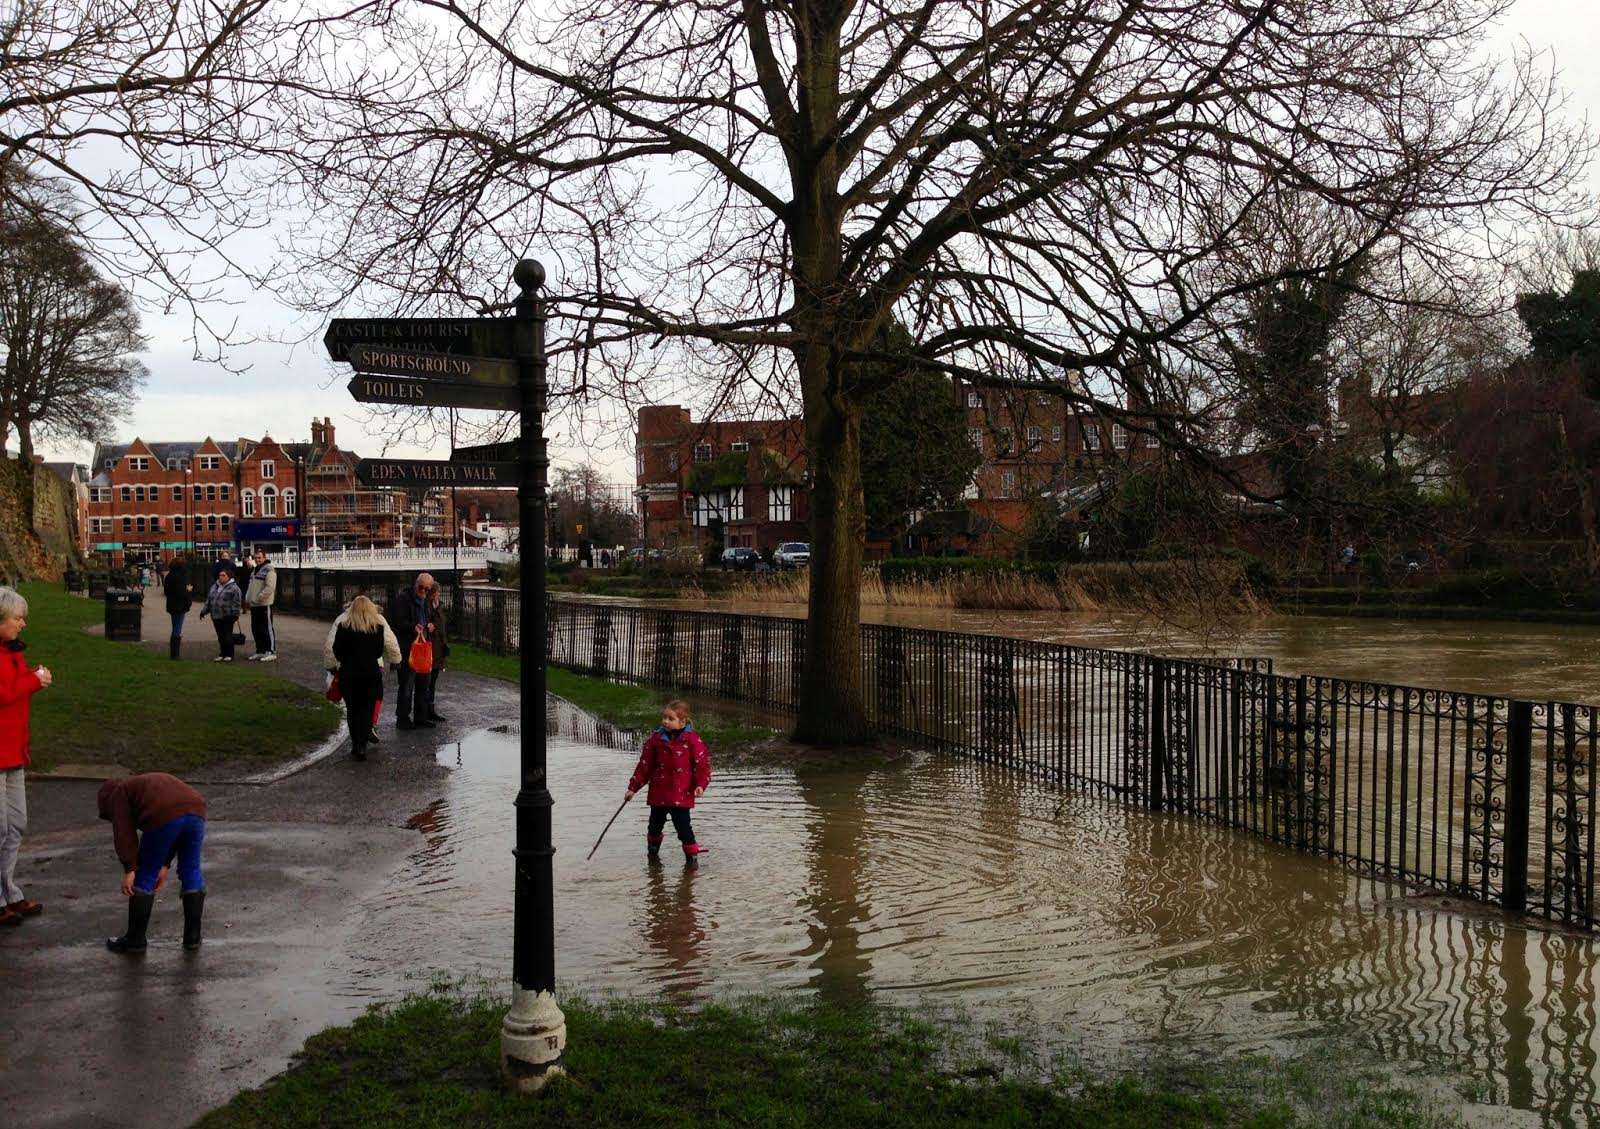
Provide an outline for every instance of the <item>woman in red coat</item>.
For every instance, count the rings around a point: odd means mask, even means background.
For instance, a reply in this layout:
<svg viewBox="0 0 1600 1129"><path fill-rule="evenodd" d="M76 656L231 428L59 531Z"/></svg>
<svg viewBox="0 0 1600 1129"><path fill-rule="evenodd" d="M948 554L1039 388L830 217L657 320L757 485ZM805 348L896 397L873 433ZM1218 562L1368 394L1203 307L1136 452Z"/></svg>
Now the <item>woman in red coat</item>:
<svg viewBox="0 0 1600 1129"><path fill-rule="evenodd" d="M42 911L42 904L26 899L15 878L16 862L27 819L24 771L29 761L29 716L31 695L52 683L51 671L42 666L32 670L24 656L25 645L17 638L26 626L27 601L11 587L0 587L0 926L16 926Z"/></svg>
<svg viewBox="0 0 1600 1129"><path fill-rule="evenodd" d="M647 781L650 812L647 835L647 858L652 863L659 862L659 852L666 820L670 817L682 845L687 866L695 867L700 852L691 823L691 810L710 782L709 754L703 741L693 729L688 704L676 699L664 707L661 726L647 739L625 794L625 802L630 800Z"/></svg>

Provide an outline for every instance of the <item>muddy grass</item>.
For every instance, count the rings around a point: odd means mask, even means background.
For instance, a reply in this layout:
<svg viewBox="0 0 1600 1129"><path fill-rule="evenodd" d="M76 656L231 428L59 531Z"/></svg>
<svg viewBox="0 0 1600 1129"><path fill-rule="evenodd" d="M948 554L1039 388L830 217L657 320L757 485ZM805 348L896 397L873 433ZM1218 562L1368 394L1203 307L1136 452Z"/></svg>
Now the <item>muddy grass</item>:
<svg viewBox="0 0 1600 1129"><path fill-rule="evenodd" d="M497 1053L503 1001L436 991L373 1010L349 1026L330 1029L310 1039L287 1072L197 1122L202 1129L373 1126L619 1126L908 1127L1070 1126L1131 1127L1443 1126L1459 1123L1422 1095L1399 1087L1374 1065L1356 1065L1322 1049L1296 1059L1220 1058L1202 1062L1153 1056L1123 1072L1108 1074L1023 1035L942 1015L909 1013L876 1006L828 1007L790 997L754 998L695 1009L663 1003L563 999L568 1028L567 1073L534 1099L509 1096L500 1084Z"/></svg>

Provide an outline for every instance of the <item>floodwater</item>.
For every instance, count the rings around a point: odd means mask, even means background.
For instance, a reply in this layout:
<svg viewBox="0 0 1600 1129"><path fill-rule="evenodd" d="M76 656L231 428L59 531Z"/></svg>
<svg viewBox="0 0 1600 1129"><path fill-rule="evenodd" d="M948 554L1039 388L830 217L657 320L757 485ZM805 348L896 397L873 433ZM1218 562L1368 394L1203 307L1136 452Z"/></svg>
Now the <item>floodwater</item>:
<svg viewBox="0 0 1600 1129"><path fill-rule="evenodd" d="M961 759L913 754L891 765L810 775L775 769L720 771L694 819L706 852L701 870L686 871L669 835L662 867L645 866L642 803L625 812L590 862L583 858L618 803L633 762L633 739L560 704L549 749L556 854L558 975L567 989L678 994L691 999L750 990L792 990L830 999L959 1005L980 1014L1025 1016L1096 1054L1135 1054L1156 1037L1210 1051L1290 1050L1307 1037L1331 1036L1380 1056L1400 1071L1470 1088L1481 1102L1536 1112L1547 1125L1582 1125L1597 1115L1597 946L1587 939L1535 930L1363 879L1236 832L1093 801ZM511 849L518 752L515 734L482 731L438 753L452 771L446 797L411 818L420 840L386 893L352 908L354 972L345 989L355 999L383 997L432 968L505 979L510 953Z"/></svg>
<svg viewBox="0 0 1600 1129"><path fill-rule="evenodd" d="M1219 618L1205 622L1132 612L1067 613L868 606L861 609L864 622L1021 637L1046 642L1158 653L1169 656L1210 655L1269 657L1279 673L1318 675L1532 699L1600 703L1600 626L1484 621L1273 615ZM649 601L658 605L803 617L805 609L798 605L760 605L715 601Z"/></svg>

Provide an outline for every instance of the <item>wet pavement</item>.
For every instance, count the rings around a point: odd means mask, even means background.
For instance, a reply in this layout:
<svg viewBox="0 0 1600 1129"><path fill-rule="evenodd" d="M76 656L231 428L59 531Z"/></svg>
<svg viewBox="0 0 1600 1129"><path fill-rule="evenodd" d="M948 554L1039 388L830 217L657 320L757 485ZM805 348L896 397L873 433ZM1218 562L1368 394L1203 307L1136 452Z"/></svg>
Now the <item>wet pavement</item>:
<svg viewBox="0 0 1600 1129"><path fill-rule="evenodd" d="M617 803L634 759L634 738L561 707L549 751L556 845L558 975L564 990L670 993L690 1000L751 990L787 990L844 1002L870 994L893 1003L953 1004L993 1018L1024 1017L1094 1057L1134 1062L1153 1039L1218 1053L1304 1047L1305 1039L1328 1035L1501 1108L1532 1111L1547 1125L1581 1125L1597 1116L1596 945L1370 882L1235 832L1082 799L970 761L916 754L868 769L808 774L757 768L720 771L694 819L706 851L700 871L686 871L669 838L663 866L645 865L642 804L626 810L591 861L583 858ZM505 984L511 940L510 863L519 742L512 724L451 731L437 750L384 744L387 766L331 762L277 787L223 796L211 845L211 939L196 958L177 950L176 898L163 899L163 944L137 963L114 960L97 947L118 905L107 844L70 838L29 844L35 892L53 902L48 918L0 939L0 1050L5 1066L9 1125L171 1125L278 1071L306 1034L443 974ZM69 895L92 867L94 894Z"/></svg>

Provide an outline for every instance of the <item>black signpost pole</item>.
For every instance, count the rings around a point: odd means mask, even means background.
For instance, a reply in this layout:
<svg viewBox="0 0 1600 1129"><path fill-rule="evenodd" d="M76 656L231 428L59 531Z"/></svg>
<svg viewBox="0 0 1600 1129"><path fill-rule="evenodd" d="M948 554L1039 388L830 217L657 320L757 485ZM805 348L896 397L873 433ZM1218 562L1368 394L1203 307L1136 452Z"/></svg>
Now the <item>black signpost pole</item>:
<svg viewBox="0 0 1600 1129"><path fill-rule="evenodd" d="M545 278L544 268L533 259L518 262L513 277L520 291L515 303L514 336L520 415L519 455L521 477L518 493L521 555L520 689L521 693L521 782L515 802L516 827L513 953L514 1000L502 1026L501 1063L510 1086L521 1092L538 1091L551 1075L562 1072L566 1034L564 1018L555 1001L552 806L546 773L545 695L545 596L544 570L547 455L542 426L547 387L544 307L537 293Z"/></svg>

